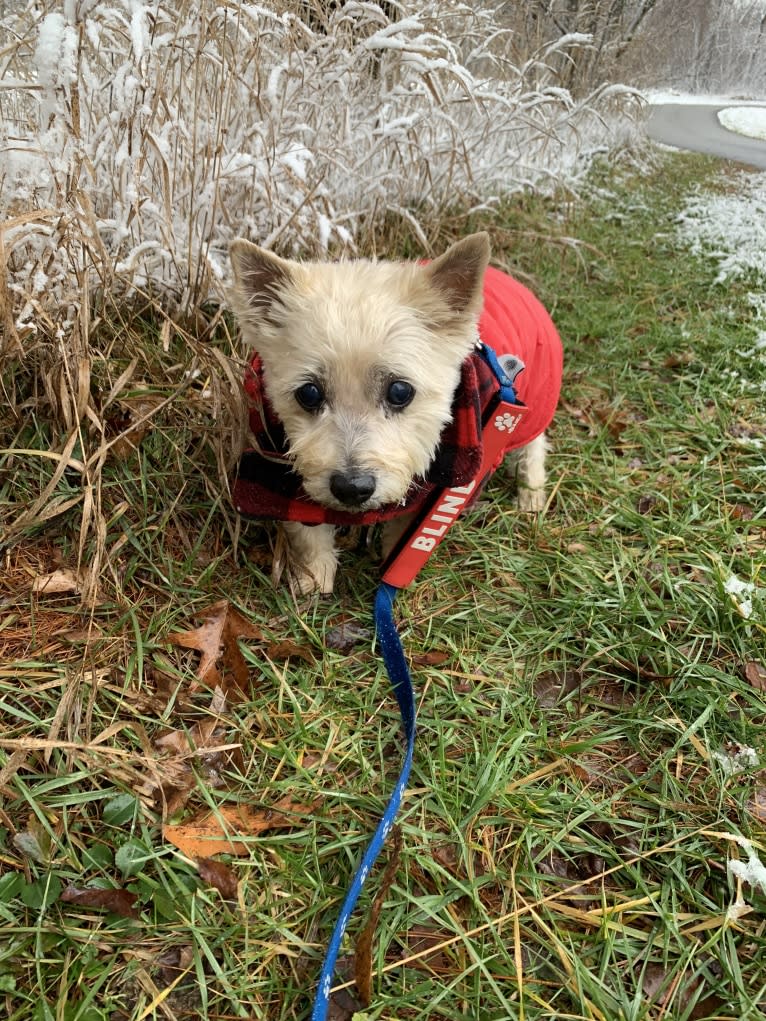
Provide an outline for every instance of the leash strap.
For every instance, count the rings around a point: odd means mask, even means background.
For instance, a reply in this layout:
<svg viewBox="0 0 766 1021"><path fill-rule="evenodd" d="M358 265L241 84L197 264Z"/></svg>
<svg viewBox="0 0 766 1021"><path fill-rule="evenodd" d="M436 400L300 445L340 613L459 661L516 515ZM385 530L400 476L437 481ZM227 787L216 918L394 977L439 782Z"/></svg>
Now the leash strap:
<svg viewBox="0 0 766 1021"><path fill-rule="evenodd" d="M385 666L399 706L405 741L405 754L399 777L381 818L348 890L328 946L320 975L311 1017L312 1021L325 1021L328 1012L330 991L337 958L348 922L370 870L384 844L399 808L412 766L416 726L416 716L414 694L409 671L393 616L393 603L398 591L393 585L381 582L375 598L374 615L377 634Z"/></svg>
<svg viewBox="0 0 766 1021"><path fill-rule="evenodd" d="M466 486L445 489L438 493L410 527L384 566L383 578L375 597L374 614L377 635L386 669L399 706L405 741L405 754L399 777L381 818L349 887L332 934L321 970L310 1021L326 1021L334 970L347 925L368 874L381 850L397 814L412 766L416 726L415 699L409 671L393 616L393 603L399 589L412 581L451 525L479 491L487 476L495 470L512 443L511 436L527 409L518 399L513 386L514 377L524 366L516 359L500 361L490 347L481 343L479 350L495 376L498 390L484 412L482 439L483 453L481 466L475 479Z"/></svg>

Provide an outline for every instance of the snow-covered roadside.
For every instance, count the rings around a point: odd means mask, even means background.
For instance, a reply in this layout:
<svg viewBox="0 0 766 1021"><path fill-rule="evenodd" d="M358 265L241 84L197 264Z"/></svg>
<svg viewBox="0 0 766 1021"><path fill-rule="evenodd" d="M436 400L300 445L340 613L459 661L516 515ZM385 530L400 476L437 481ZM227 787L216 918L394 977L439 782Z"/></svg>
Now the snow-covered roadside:
<svg viewBox="0 0 766 1021"><path fill-rule="evenodd" d="M648 104L653 105L667 104L686 105L718 105L757 106L766 104L766 98L736 96L719 94L694 94L678 92L672 90L644 89L640 92Z"/></svg>
<svg viewBox="0 0 766 1021"><path fill-rule="evenodd" d="M728 107L720 111L717 116L720 124L728 130L748 137L766 140L766 107L760 106L752 106L746 107L739 106L735 107Z"/></svg>
<svg viewBox="0 0 766 1021"><path fill-rule="evenodd" d="M725 129L747 137L766 140L766 99L746 98L717 95L695 95L655 90L644 90L642 94L648 105L659 105L664 104L698 106L702 105L725 106L717 115L718 121Z"/></svg>
<svg viewBox="0 0 766 1021"><path fill-rule="evenodd" d="M705 193L691 196L679 217L677 229L682 239L689 244L694 253L708 256L717 262L719 270L716 282L723 285L729 280L746 277L754 283L749 297L753 307L755 328L752 349L736 353L741 356L740 372L743 390L758 389L766 393L766 384L750 379L747 369L749 360L766 365L766 173L743 173L737 174L738 190L721 194Z"/></svg>

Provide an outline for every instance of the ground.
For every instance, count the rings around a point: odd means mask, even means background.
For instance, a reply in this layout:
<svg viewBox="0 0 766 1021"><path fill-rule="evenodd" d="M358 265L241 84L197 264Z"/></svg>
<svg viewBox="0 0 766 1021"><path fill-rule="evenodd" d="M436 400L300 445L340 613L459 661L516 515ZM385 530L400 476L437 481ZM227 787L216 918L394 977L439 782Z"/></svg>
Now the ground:
<svg viewBox="0 0 766 1021"><path fill-rule="evenodd" d="M400 816L402 847L374 937L372 1003L363 1013L353 986L334 995L334 1018L381 1019L757 1019L765 985L763 856L764 598L764 362L750 272L721 281L717 262L679 236L677 219L693 190L737 191L740 170L670 153L651 166L597 172L581 201L510 201L490 223L496 262L523 276L550 307L564 339L567 362L562 401L552 430L551 495L545 516L522 518L513 511L511 483L496 476L473 515L456 527L396 610L418 693L419 729L414 769ZM295 603L287 587L272 588L270 532L236 520L220 490L215 460L202 438L210 414L205 378L189 376L182 396L163 406L183 367L172 342L165 352L151 324L132 323L108 349L117 364L141 350L145 377L109 417L114 437L132 427L131 444L115 445L93 489L61 454L64 433L31 379L19 374L28 413L6 427L2 500L28 513L5 547L0 590L0 812L0 909L7 938L0 954L0 988L8 1019L304 1018L340 898L393 781L399 758L398 718L370 631L376 566L350 539L334 599ZM381 867L354 918L337 976L345 981ZM29 515L47 484L60 513ZM100 567L85 606L77 590L94 562ZM88 498L97 527L82 528Z"/></svg>

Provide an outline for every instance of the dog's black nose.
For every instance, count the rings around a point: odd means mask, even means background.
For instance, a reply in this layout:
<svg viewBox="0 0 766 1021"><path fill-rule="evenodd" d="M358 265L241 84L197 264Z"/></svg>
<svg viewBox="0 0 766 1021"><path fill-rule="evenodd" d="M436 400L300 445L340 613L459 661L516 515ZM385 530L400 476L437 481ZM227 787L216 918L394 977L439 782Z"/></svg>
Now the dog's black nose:
<svg viewBox="0 0 766 1021"><path fill-rule="evenodd" d="M374 475L367 473L348 473L334 472L330 478L330 490L337 500L347 506L359 506L371 497L376 487L376 481Z"/></svg>

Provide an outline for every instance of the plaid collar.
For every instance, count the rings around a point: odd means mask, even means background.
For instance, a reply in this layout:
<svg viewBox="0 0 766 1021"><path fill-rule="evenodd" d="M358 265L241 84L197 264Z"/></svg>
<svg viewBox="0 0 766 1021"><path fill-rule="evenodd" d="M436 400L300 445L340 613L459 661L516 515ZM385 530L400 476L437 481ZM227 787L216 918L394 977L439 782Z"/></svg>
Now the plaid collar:
<svg viewBox="0 0 766 1021"><path fill-rule="evenodd" d="M233 485L234 504L239 512L249 517L300 522L306 524L369 525L417 510L436 489L466 485L477 475L482 455L482 411L496 390L496 381L481 357L473 353L463 362L460 382L453 398L451 421L444 429L434 458L424 477L415 479L402 502L363 512L342 511L324 507L314 501L305 493L301 477L293 467L283 426L270 404L264 390L262 361L256 352L246 370L245 389L250 401L249 425L255 442L242 456Z"/></svg>

